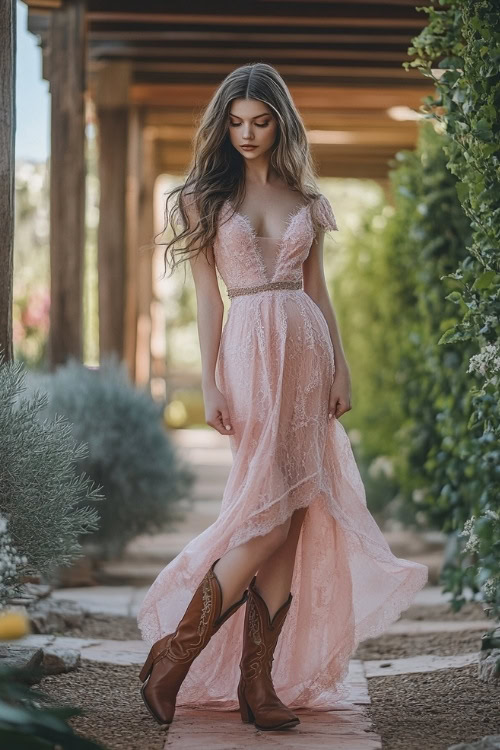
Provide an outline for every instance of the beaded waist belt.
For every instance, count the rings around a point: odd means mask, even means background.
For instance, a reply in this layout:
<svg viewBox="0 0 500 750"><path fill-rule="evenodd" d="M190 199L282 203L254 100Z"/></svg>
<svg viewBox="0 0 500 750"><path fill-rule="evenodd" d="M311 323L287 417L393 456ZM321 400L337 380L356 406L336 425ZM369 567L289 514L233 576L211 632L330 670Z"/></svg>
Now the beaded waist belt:
<svg viewBox="0 0 500 750"><path fill-rule="evenodd" d="M283 280L283 281L277 281L269 282L256 286L227 289L228 297L230 298L241 295L256 293L262 291L278 289L302 289L302 280L292 281Z"/></svg>

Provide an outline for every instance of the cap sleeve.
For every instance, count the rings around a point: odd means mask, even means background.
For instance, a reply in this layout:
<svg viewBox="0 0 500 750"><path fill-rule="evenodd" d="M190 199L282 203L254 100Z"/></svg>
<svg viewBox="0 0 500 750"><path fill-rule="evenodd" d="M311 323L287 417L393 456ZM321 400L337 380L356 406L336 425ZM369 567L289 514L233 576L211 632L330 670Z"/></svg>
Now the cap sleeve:
<svg viewBox="0 0 500 750"><path fill-rule="evenodd" d="M316 230L321 229L325 231L334 230L338 230L338 226L329 200L322 193L313 201L312 210L313 222L316 228Z"/></svg>

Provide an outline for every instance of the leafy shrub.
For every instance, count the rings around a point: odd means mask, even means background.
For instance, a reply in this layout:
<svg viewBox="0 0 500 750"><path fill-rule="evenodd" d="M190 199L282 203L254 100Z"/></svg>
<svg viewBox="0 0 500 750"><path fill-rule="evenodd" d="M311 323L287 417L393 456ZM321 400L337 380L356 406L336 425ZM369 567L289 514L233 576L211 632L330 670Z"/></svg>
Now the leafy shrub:
<svg viewBox="0 0 500 750"><path fill-rule="evenodd" d="M32 375L32 382L42 384L49 394L47 412L62 414L72 422L74 437L90 446L88 452L79 463L80 470L85 471L103 490L106 499L98 507L100 518L98 530L87 539L86 546L91 553L90 541L98 555L104 558L118 556L130 540L143 533L156 533L177 517L176 505L184 496L194 480L193 472L178 459L171 440L162 423L162 408L154 402L149 394L134 387L130 382L125 365L119 363L114 356L103 361L99 370L91 370L74 360L70 360L53 374Z"/></svg>
<svg viewBox="0 0 500 750"><path fill-rule="evenodd" d="M457 321L456 309L448 297L453 286L446 277L466 255L466 244L470 234L470 226L456 194L456 178L447 170L444 150L445 136L437 133L429 122L421 127L416 151L399 151L391 177L395 200L393 242L403 258L405 282L394 299L395 309L405 310L399 318L402 325L397 376L404 419L395 436L400 445L397 467L405 504L415 514L446 532L453 531L453 514L450 510L449 489L453 485L454 497L468 498L475 490L467 459L471 438L468 422L471 411L469 393L472 377L466 373L472 349L455 343L445 347L438 344L444 330Z"/></svg>
<svg viewBox="0 0 500 750"><path fill-rule="evenodd" d="M0 514L9 526L1 531L11 537L3 542L3 552L11 558L3 562L7 585L0 588L5 597L18 591L22 576L43 574L50 576L58 566L68 565L83 554L79 537L97 528L98 515L95 509L85 506L87 502L97 500L101 497L87 476L75 474L75 464L85 455L86 447L75 442L71 433L71 426L62 418L39 420L39 416L47 404L47 395L36 391L32 398L23 397L26 375L22 364L5 361L0 353L0 492Z"/></svg>
<svg viewBox="0 0 500 750"><path fill-rule="evenodd" d="M467 561L448 568L446 584L457 602L465 584L481 588L495 615L500 615L500 529L496 515L500 506L500 418L500 367L499 344L500 322L500 210L498 206L500 190L500 79L498 64L500 57L500 17L497 0L450 0L444 8L424 7L430 22L414 40L408 52L417 56L405 67L416 67L435 83L436 93L425 100L424 110L428 117L438 121L448 136L444 146L448 158L447 167L457 178L457 195L471 223L472 232L467 255L453 272L446 275L456 286L447 298L457 306L457 321L443 332L439 343L473 345L475 349L468 370L476 374L478 381L470 390L471 413L468 424L471 438L466 459L474 491L467 495L458 491L457 484L452 482L444 488L440 500L444 510L448 510L454 527L477 540L472 549L467 544ZM438 78L434 71L437 66L444 71Z"/></svg>
<svg viewBox="0 0 500 750"><path fill-rule="evenodd" d="M417 148L399 151L391 164L390 176L392 205L386 205L383 195L363 216L361 226L346 239L348 247L343 269L334 294L340 317L345 318L349 333L345 345L349 360L353 365L353 387L356 404L349 422L360 436L357 450L371 509L383 520L391 518L408 525L442 528L449 514L438 502L442 489L458 469L466 469L461 453L463 436L468 432L467 400L471 379L467 374L468 354L462 345L439 346L438 341L443 331L457 320L456 307L446 298L448 291L441 278L465 256L470 227L456 194L456 179L446 168L446 158L443 148L444 136L437 133L431 122L420 125Z"/></svg>

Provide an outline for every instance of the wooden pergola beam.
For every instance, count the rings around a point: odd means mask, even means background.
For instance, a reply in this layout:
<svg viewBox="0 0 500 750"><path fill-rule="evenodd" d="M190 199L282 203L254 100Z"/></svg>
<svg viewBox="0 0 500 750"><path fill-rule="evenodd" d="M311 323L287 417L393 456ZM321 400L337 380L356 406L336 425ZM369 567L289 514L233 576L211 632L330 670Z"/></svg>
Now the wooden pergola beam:
<svg viewBox="0 0 500 750"><path fill-rule="evenodd" d="M13 291L13 251L15 212L15 114L16 30L16 0L9 0L0 4L0 225L1 229L0 236L0 349L7 361L13 360L12 317Z"/></svg>
<svg viewBox="0 0 500 750"><path fill-rule="evenodd" d="M220 58L222 50L225 57L229 58L235 63L241 59L242 63L246 62L249 55L254 59L264 58L275 61L280 61L280 65L286 64L285 60L301 60L311 62L315 60L328 61L364 61L374 63L401 63L402 54L400 50L376 49L359 49L321 48L308 49L258 46L244 47L232 47L216 48L212 47L180 45L176 46L130 45L118 46L108 43L90 45L90 55L99 59L123 58L129 60L135 60L160 59L167 64L167 59L191 58L194 64L195 59L211 60ZM154 69L161 70L161 66Z"/></svg>
<svg viewBox="0 0 500 750"><path fill-rule="evenodd" d="M316 109L332 113L348 110L366 111L371 110L382 110L394 106L404 105L417 109L422 102L423 97L433 92L430 86L421 84L413 88L403 86L390 86L374 88L360 85L349 87L334 85L290 85L289 88L295 103L301 111ZM171 107L174 101L176 108L197 108L208 102L215 88L208 84L186 83L167 83L161 84L135 83L131 85L130 97L131 102L142 106L147 105L152 108Z"/></svg>
<svg viewBox="0 0 500 750"><path fill-rule="evenodd" d="M88 11L88 19L92 22L98 22L144 24L150 23L155 24L195 24L219 27L230 24L251 26L296 27L302 27L315 26L341 28L359 28L369 26L376 28L390 29L401 28L419 31L427 22L426 17L419 17L412 14L387 16L375 11L368 17L362 14L356 15L344 9L344 13L330 13L336 6L331 5L328 15L324 12L324 5L321 13L315 16L309 15L301 15L293 16L289 14L291 6L287 7L286 13L277 15L251 14L233 14L169 13L159 12L155 13L122 11L107 11L96 8Z"/></svg>
<svg viewBox="0 0 500 750"><path fill-rule="evenodd" d="M127 62L104 65L98 73L95 91L95 100L98 125L100 200L99 207L98 248L99 328L99 348L101 357L112 352L123 358L125 345L125 314L126 292L125 288L126 266L126 193L129 103L128 98L130 67Z"/></svg>
<svg viewBox="0 0 500 750"><path fill-rule="evenodd" d="M71 356L81 360L83 352L83 281L85 226L85 171L84 150L85 128L84 105L85 75L85 0L74 1L52 11L50 18L50 80L51 104L50 209L50 240L51 296L49 344L49 366L53 369Z"/></svg>
<svg viewBox="0 0 500 750"><path fill-rule="evenodd" d="M125 338L124 357L127 364L130 376L136 384L147 385L151 372L151 307L153 299L153 275L154 237L153 190L158 173L159 162L156 151L156 142L144 124L144 111L132 105L129 115L129 125L127 165L126 218L126 259Z"/></svg>
<svg viewBox="0 0 500 750"><path fill-rule="evenodd" d="M407 29L398 30L388 33L382 28L338 32L334 30L325 32L316 30L312 31L280 31L278 36L276 31L256 31L233 29L227 30L216 29L202 30L198 28L186 29L176 29L167 24L164 28L144 29L135 30L126 25L120 29L114 29L94 21L89 28L89 44L113 41L128 42L141 42L146 45L155 42L183 43L190 42L203 43L207 45L223 42L232 44L242 42L274 45L278 44L303 45L323 44L328 45L397 45L407 49L409 37Z"/></svg>

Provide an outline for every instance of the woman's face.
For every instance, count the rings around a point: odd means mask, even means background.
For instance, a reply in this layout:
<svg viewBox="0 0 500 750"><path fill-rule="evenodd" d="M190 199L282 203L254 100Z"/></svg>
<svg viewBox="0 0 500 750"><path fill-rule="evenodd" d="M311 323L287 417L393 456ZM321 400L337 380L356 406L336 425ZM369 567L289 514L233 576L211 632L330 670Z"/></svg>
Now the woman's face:
<svg viewBox="0 0 500 750"><path fill-rule="evenodd" d="M250 160L261 156L273 147L276 137L278 125L275 117L270 107L261 101L254 99L237 98L232 100L229 111L229 133L231 142L235 149L246 159ZM253 146L253 148L245 148L245 146Z"/></svg>

